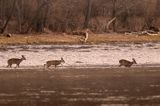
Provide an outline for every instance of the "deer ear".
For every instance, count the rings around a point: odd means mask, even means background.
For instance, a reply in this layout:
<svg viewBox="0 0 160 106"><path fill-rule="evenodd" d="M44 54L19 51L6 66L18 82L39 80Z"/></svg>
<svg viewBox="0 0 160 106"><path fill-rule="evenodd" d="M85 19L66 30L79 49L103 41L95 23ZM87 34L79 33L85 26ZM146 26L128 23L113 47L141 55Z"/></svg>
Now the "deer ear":
<svg viewBox="0 0 160 106"><path fill-rule="evenodd" d="M24 55L22 55L22 58L26 59Z"/></svg>

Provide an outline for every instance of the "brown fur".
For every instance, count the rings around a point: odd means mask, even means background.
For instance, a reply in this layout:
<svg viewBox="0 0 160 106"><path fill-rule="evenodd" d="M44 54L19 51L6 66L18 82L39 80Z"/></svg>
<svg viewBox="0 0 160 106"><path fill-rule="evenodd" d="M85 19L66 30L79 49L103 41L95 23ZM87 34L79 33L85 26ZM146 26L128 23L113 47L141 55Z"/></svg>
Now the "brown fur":
<svg viewBox="0 0 160 106"><path fill-rule="evenodd" d="M137 64L137 63L133 57L132 61L133 60L132 62L124 59L119 60L120 65L119 66L119 67L123 66L127 67L131 67L133 64Z"/></svg>
<svg viewBox="0 0 160 106"><path fill-rule="evenodd" d="M44 64L44 68L46 65L48 69L51 65L53 65L55 66L55 68L63 62L64 64L65 62L63 58L60 59L62 60L51 60L46 62L46 64Z"/></svg>
<svg viewBox="0 0 160 106"><path fill-rule="evenodd" d="M20 63L24 60L26 60L26 59L22 54L22 58L21 59L17 58L13 58L9 59L7 63L8 63L8 66L6 67L12 67L12 64L16 64L17 66L15 67L19 67Z"/></svg>

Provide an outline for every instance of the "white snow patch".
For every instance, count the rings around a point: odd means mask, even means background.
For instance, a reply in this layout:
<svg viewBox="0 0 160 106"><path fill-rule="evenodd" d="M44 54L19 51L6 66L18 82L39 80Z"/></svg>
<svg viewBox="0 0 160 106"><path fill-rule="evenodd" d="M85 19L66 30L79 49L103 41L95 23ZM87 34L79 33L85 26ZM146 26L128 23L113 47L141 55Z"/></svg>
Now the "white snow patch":
<svg viewBox="0 0 160 106"><path fill-rule="evenodd" d="M138 64L160 64L160 43L147 43L143 44L111 44L91 45L28 45L12 46L8 46L6 47L6 51L2 49L0 52L0 66L2 67L7 66L7 60L11 58L21 58L21 54L25 56L27 60L22 62L20 65L23 66L42 66L44 65L46 61L50 60L59 59L62 57L64 58L65 62L62 66L78 66L99 65L119 65L118 60L123 59L132 60L132 58L135 58Z"/></svg>

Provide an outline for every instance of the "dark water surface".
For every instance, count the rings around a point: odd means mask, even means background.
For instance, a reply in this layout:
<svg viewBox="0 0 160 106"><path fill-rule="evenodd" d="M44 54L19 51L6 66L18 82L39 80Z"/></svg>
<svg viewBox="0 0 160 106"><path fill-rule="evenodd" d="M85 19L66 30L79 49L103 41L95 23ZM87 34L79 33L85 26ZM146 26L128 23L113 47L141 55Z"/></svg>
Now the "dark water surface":
<svg viewBox="0 0 160 106"><path fill-rule="evenodd" d="M160 78L159 80L160 73L160 67L135 67L133 68L106 68L101 69L97 68L82 68L76 69L72 68L64 69L52 69L49 71L44 71L41 69L18 69L20 70L14 69L10 70L8 69L4 70L0 70L0 106L153 106L159 106L160 102Z"/></svg>

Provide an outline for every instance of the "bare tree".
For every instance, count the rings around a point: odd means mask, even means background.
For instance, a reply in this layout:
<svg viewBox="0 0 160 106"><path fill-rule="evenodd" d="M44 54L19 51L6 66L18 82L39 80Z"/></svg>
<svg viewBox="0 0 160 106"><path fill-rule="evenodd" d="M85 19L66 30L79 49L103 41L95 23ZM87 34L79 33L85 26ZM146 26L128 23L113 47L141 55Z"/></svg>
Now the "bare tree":
<svg viewBox="0 0 160 106"><path fill-rule="evenodd" d="M46 14L44 13L49 11L48 10L47 8L46 11L43 11L44 8L48 7L49 3L49 0L43 0L41 4L39 5L35 14L33 18L32 19L32 20L28 26L27 30L26 31L27 34L32 28L35 28L36 32L42 32L44 27L44 23L47 22L43 20L46 20L46 15L45 17ZM38 0L37 2L39 2ZM32 27L33 26L35 27Z"/></svg>
<svg viewBox="0 0 160 106"><path fill-rule="evenodd" d="M87 8L85 18L84 24L84 28L88 28L89 21L91 16L92 2L92 0L87 0Z"/></svg>
<svg viewBox="0 0 160 106"><path fill-rule="evenodd" d="M5 23L3 27L1 28L0 33L4 33L5 30L8 24L11 19L15 9L16 1L17 0L14 0L13 3L12 8L11 6L11 10L8 17L7 18Z"/></svg>
<svg viewBox="0 0 160 106"><path fill-rule="evenodd" d="M77 30L81 30L89 27L92 31L100 33L104 32L110 28L115 32L126 31L131 31L136 29L136 31L141 30L144 25L144 30L151 26L156 26L154 25L160 26L160 22L159 18L160 10L159 8L160 0L0 0L0 34L7 30L11 32L19 33L36 32L44 32L44 28L47 28L52 31L63 32L69 32Z"/></svg>
<svg viewBox="0 0 160 106"><path fill-rule="evenodd" d="M117 0L112 0L113 4L112 15L112 19L116 18L116 6ZM113 22L113 30L115 33L116 29L116 20L111 21Z"/></svg>

